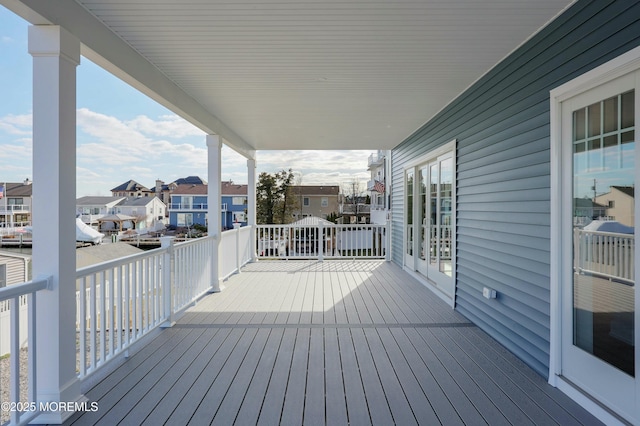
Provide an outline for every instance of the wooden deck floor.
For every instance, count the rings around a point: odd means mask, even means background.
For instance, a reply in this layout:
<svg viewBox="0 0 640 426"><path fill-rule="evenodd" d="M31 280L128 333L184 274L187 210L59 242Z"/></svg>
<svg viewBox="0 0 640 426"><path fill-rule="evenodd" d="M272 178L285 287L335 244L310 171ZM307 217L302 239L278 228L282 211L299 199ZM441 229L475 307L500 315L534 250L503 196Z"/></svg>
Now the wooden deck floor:
<svg viewBox="0 0 640 426"><path fill-rule="evenodd" d="M395 265L376 261L328 261L322 262L278 261L253 263L227 281L223 292L205 297L170 329L165 330L85 394L99 405L98 412L76 413L66 424L136 425L140 424L301 425L404 425L557 424L561 425L598 424L595 419L490 338Z"/></svg>

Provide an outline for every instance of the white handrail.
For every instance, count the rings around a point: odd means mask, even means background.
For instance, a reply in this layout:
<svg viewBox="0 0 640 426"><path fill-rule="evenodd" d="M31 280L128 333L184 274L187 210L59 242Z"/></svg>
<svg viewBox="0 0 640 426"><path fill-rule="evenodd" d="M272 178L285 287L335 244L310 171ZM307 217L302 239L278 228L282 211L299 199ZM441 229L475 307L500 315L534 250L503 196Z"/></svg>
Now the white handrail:
<svg viewBox="0 0 640 426"><path fill-rule="evenodd" d="M635 267L634 263L635 251L635 238L633 234L627 234L596 231L589 231L581 229L574 229L575 268L577 273L595 275L633 285L635 281Z"/></svg>
<svg viewBox="0 0 640 426"><path fill-rule="evenodd" d="M375 224L332 224L302 225L288 224L286 225L258 225L256 234L258 258L309 259L345 258L352 259L387 259L388 231L388 226Z"/></svg>
<svg viewBox="0 0 640 426"><path fill-rule="evenodd" d="M10 420L12 424L25 424L37 415L37 410L19 410L19 403L26 407L32 407L31 403L35 404L37 392L36 371L36 319L37 311L36 307L37 293L50 287L52 277L45 277L21 284L13 285L0 289L0 302L9 301L10 354L9 381L9 408L17 408L10 411L0 410L0 423ZM21 347L20 336L26 334L28 340L26 344L27 348L27 364L28 374L27 385L28 393L26 401L21 397L23 392L20 379L20 355ZM27 318L26 331L21 333L20 298L26 297L27 311ZM6 330L0 330L3 335Z"/></svg>

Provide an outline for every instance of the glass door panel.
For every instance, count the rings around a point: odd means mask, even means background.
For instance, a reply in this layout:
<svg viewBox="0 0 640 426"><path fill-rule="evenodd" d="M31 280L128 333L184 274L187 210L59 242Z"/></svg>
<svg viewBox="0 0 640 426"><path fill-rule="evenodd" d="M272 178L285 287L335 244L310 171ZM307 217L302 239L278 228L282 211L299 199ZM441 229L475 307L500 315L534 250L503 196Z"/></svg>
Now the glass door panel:
<svg viewBox="0 0 640 426"><path fill-rule="evenodd" d="M406 215L405 228L405 265L414 270L415 266L413 263L414 241L414 222L413 218L414 200L414 170L407 170L405 178L405 190L406 206L405 211Z"/></svg>
<svg viewBox="0 0 640 426"><path fill-rule="evenodd" d="M573 301L573 345L630 376L635 377L635 200L635 184L634 91L628 91L576 110L572 112L573 176Z"/></svg>
<svg viewBox="0 0 640 426"><path fill-rule="evenodd" d="M452 276L452 241L453 237L452 232L452 205L453 201L452 197L453 191L453 160L449 158L440 162L440 177L439 218L439 271L450 277Z"/></svg>
<svg viewBox="0 0 640 426"><path fill-rule="evenodd" d="M425 263L428 249L427 235L429 231L428 220L427 190L428 177L427 174L427 168L424 167L419 170L419 198L420 206L419 204L420 220L419 245L420 254L419 252L419 259L421 263Z"/></svg>

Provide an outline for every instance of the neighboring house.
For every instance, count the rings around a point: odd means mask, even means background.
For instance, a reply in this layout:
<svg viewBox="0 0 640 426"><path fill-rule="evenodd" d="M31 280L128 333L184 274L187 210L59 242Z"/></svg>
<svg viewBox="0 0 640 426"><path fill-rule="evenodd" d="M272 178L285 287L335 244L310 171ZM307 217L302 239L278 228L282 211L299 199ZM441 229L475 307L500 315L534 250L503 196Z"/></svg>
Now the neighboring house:
<svg viewBox="0 0 640 426"><path fill-rule="evenodd" d="M366 224L370 223L370 209L371 207L369 201L370 197L366 196L358 196L349 195L341 197L340 207L338 223L349 224L355 224L357 223Z"/></svg>
<svg viewBox="0 0 640 426"><path fill-rule="evenodd" d="M222 220L221 225L223 229L230 229L234 227L234 224L239 224L242 226L247 226L247 185L235 184L231 181L223 181L221 184L221 193L222 197L221 201L222 211Z"/></svg>
<svg viewBox="0 0 640 426"><path fill-rule="evenodd" d="M135 228L140 233L144 233L144 231L153 231L165 228L166 206L159 198L155 197L143 197L127 198L120 201L115 207L115 213L126 215L136 218L136 223Z"/></svg>
<svg viewBox="0 0 640 426"><path fill-rule="evenodd" d="M392 259L539 373L594 412L602 411L598 403L634 424L640 423L639 398L638 347L638 299L634 277L618 277L635 264L634 237L607 244L609 261L626 268L603 278L574 270L574 259L582 246L599 241L594 237L577 243L576 217L572 217L574 199L593 198L595 180L604 194L593 201L608 208L606 214L627 225L634 226L633 190L636 184L637 128L640 117L637 98L640 86L640 3L623 1L601 2L578 1L513 51L433 117L425 116L426 123L392 150ZM587 214L595 214L593 202Z"/></svg>
<svg viewBox="0 0 640 426"><path fill-rule="evenodd" d="M32 256L9 253L3 250L0 254L0 288L3 288L9 285L22 283L30 280L30 271L29 264Z"/></svg>
<svg viewBox="0 0 640 426"><path fill-rule="evenodd" d="M84 196L86 197L81 197L76 200L76 212L84 223L91 226L97 226L98 220L105 216L115 214L117 213L116 205L126 198L125 197L117 196L112 197L102 196Z"/></svg>
<svg viewBox="0 0 640 426"><path fill-rule="evenodd" d="M606 213L607 219L619 222L627 226L634 227L635 209L635 188L631 186L611 186L609 192L605 194L596 197L596 202L602 205L606 208Z"/></svg>
<svg viewBox="0 0 640 426"><path fill-rule="evenodd" d="M169 225L180 227L185 227L197 224L207 226L208 192L208 186L203 184L182 184L177 186L170 197L170 204L168 205L169 217Z"/></svg>
<svg viewBox="0 0 640 426"><path fill-rule="evenodd" d="M176 189L178 185L174 182L169 184L165 184L163 180L157 179L155 184L154 191L156 197L157 197L167 206L170 202L170 196L172 192Z"/></svg>
<svg viewBox="0 0 640 426"><path fill-rule="evenodd" d="M134 180L130 180L116 187L111 190L113 196L124 197L147 197L155 195L155 190L152 190L142 185Z"/></svg>
<svg viewBox="0 0 640 426"><path fill-rule="evenodd" d="M370 223L375 224L386 224L388 216L389 207L388 204L389 186L387 182L387 170L389 165L390 155L390 151L383 150L379 150L375 153L372 153L368 159L368 167L371 177L367 184L367 189L370 193Z"/></svg>
<svg viewBox="0 0 640 426"><path fill-rule="evenodd" d="M298 208L293 217L297 220L313 216L326 219L329 214L334 213L338 213L340 209L340 186L292 186L292 193L297 199Z"/></svg>
<svg viewBox="0 0 640 426"><path fill-rule="evenodd" d="M589 198L575 198L573 202L573 209L574 225L578 226L587 224L593 220L602 219L606 218L607 214L607 207L598 203L594 202Z"/></svg>
<svg viewBox="0 0 640 426"><path fill-rule="evenodd" d="M32 181L28 179L21 183L4 183L0 182L0 227L24 226L31 224L32 198Z"/></svg>

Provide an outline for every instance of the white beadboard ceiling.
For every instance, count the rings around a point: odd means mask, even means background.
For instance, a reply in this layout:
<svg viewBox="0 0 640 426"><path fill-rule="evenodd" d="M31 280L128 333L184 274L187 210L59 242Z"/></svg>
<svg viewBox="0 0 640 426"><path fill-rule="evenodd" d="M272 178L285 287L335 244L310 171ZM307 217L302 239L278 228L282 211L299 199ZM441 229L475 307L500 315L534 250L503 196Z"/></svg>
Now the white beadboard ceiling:
<svg viewBox="0 0 640 426"><path fill-rule="evenodd" d="M222 135L229 145L246 154L253 150L292 149L386 149L396 146L498 62L570 4L570 0L186 0L182 1L156 0L0 0L4 4L32 22L62 25L83 41L83 54L185 117L204 130Z"/></svg>

